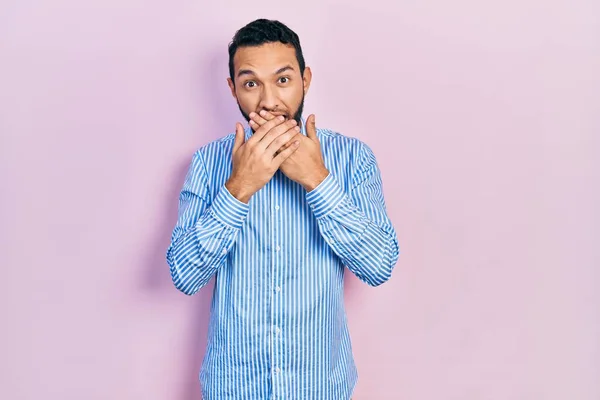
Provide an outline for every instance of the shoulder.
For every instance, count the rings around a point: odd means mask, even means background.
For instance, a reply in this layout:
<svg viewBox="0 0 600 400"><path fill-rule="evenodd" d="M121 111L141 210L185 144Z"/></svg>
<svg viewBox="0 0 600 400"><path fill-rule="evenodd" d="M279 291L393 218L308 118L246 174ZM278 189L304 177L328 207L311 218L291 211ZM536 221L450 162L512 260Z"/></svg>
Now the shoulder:
<svg viewBox="0 0 600 400"><path fill-rule="evenodd" d="M333 152L340 156L345 155L358 162L365 159L374 158L374 154L373 151L367 143L356 137L346 135L334 130L323 128L317 128L317 134L318 136L324 151Z"/></svg>
<svg viewBox="0 0 600 400"><path fill-rule="evenodd" d="M221 160L226 156L231 155L232 150L235 137L235 133L231 133L219 138L211 141L197 148L193 155L194 159L198 159L204 163L212 163Z"/></svg>

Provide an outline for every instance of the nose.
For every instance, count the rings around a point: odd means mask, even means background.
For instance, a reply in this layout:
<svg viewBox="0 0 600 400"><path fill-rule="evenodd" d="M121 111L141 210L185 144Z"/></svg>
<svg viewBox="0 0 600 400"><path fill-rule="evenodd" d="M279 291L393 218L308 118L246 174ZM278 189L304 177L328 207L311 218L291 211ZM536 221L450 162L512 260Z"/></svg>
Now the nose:
<svg viewBox="0 0 600 400"><path fill-rule="evenodd" d="M280 106L279 101L276 90L268 85L263 85L262 90L259 106L260 109L264 109L270 111L272 111L276 109Z"/></svg>

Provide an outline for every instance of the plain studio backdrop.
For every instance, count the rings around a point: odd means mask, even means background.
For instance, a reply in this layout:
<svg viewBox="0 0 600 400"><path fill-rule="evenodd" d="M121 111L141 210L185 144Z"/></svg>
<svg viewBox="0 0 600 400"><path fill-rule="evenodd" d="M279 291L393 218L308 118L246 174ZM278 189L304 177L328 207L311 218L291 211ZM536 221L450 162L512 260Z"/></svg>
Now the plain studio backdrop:
<svg viewBox="0 0 600 400"><path fill-rule="evenodd" d="M279 19L298 32L315 79L307 99L306 113L316 113L318 125L361 139L372 147L380 164L389 214L397 229L402 253L390 282L373 289L348 275L345 293L353 344L360 375L355 400L600 400L599 151L600 119L600 3L591 0L427 1L315 1L298 2L93 0L23 1L3 1L0 11L0 194L1 264L0 398L8 400L199 399L198 371L204 351L211 286L189 298L173 288L164 256L176 218L178 193L193 152L200 146L229 133L242 118L227 89L227 45L236 30L259 16Z"/></svg>

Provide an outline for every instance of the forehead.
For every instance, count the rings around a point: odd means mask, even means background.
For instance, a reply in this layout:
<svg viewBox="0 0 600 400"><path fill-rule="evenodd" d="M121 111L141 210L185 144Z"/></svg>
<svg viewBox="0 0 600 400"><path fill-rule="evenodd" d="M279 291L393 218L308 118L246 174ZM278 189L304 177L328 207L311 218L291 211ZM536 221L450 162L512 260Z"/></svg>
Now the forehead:
<svg viewBox="0 0 600 400"><path fill-rule="evenodd" d="M284 65L290 65L298 71L298 62L296 57L295 48L291 45L286 45L277 41L276 43L267 43L259 46L245 47L238 48L234 57L234 72L237 73L241 69L249 69L254 71L259 74L271 74Z"/></svg>

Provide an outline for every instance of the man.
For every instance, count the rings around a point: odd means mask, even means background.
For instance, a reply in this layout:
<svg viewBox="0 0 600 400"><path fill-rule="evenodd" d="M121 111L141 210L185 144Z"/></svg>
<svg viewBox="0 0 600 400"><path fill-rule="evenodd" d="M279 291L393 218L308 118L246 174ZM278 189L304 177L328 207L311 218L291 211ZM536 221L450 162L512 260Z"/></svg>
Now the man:
<svg viewBox="0 0 600 400"><path fill-rule="evenodd" d="M343 277L346 267L366 284L377 286L388 280L399 255L396 233L386 213L380 174L373 152L363 142L329 130L316 128L314 114L305 121L302 116L304 97L309 89L312 73L305 64L298 36L279 21L259 19L239 29L229 47L230 89L250 127L245 129L238 122L236 132L203 146L194 155L180 195L179 216L166 257L174 285L185 294L192 295L215 277L207 350L199 376L204 400L249 399L349 400L357 381L343 298Z"/></svg>

